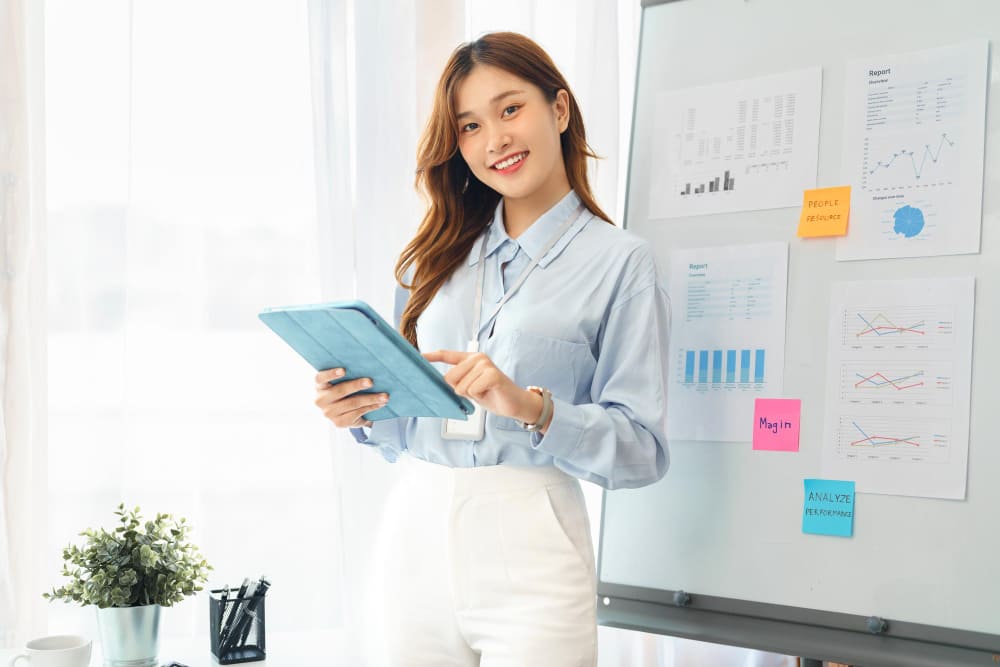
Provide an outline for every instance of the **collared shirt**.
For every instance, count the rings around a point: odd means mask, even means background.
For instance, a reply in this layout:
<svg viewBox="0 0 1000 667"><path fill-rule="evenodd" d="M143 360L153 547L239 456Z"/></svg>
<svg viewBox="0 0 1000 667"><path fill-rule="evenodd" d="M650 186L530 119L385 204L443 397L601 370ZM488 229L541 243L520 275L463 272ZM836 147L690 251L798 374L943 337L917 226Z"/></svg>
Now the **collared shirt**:
<svg viewBox="0 0 1000 667"><path fill-rule="evenodd" d="M526 466L554 465L567 473L611 489L643 486L662 478L668 466L666 427L667 358L670 323L670 304L649 243L581 209L579 196L572 190L514 240L507 235L503 222L503 200L498 204L492 224L474 244L467 259L442 286L417 321L417 336L421 352L443 349L464 351L470 338L481 242L487 245L481 328L476 334L482 351L519 386L542 386L553 392L553 418L545 434L525 432L514 419L487 413L484 438L478 442L441 439L441 419L419 417L381 420L368 429L351 429L357 442L377 447L388 461L395 461L403 451L427 461L459 468L503 464ZM487 319L503 296L562 225L574 214L578 216L494 319ZM397 327L409 292L397 286L394 321ZM443 374L450 366L436 363Z"/></svg>

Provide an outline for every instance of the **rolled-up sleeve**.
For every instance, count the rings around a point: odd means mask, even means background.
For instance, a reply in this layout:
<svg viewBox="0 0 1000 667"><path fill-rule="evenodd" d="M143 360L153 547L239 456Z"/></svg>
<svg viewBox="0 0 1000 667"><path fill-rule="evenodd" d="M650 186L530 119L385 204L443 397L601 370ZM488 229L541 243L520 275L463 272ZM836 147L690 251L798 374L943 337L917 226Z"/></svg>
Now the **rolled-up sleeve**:
<svg viewBox="0 0 1000 667"><path fill-rule="evenodd" d="M590 393L591 403L575 405L555 398L552 422L544 435L532 433L531 446L552 455L555 466L574 476L592 481L607 489L640 487L661 479L670 464L666 436L666 404L668 373L668 347L671 315L668 294L657 281L624 297L613 304L598 340L598 355Z"/></svg>
<svg viewBox="0 0 1000 667"><path fill-rule="evenodd" d="M350 428L351 434L358 443L375 448L380 452L384 459L390 462L395 462L407 447L405 435L408 422L410 418L404 417L375 421L371 427ZM394 327L398 330L402 315L408 300L409 292L397 284L394 295L394 306L393 321ZM405 281L409 282L411 278L407 277ZM391 404L392 397L388 400Z"/></svg>

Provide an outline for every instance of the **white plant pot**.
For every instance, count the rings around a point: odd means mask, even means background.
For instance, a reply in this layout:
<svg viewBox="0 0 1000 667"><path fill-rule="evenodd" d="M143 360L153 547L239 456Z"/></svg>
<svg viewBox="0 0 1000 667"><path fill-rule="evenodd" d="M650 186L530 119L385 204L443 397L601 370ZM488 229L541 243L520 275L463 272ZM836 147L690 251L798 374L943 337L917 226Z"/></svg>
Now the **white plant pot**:
<svg viewBox="0 0 1000 667"><path fill-rule="evenodd" d="M97 614L101 640L104 667L158 667L160 605L146 605L148 606L97 609Z"/></svg>

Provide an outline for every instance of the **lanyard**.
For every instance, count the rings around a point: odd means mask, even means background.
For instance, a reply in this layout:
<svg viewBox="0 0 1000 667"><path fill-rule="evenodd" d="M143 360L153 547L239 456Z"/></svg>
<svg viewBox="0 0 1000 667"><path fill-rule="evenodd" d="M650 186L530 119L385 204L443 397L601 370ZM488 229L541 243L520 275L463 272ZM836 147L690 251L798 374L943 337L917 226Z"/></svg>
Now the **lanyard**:
<svg viewBox="0 0 1000 667"><path fill-rule="evenodd" d="M522 285L540 261L552 248L572 225L589 211L581 203L573 213L582 212L579 216L573 215L562 225L544 247L521 274L511 288L507 290L503 297L486 320L488 322L493 319L507 302ZM482 320L482 304L484 288L486 249L489 234L485 233L482 240L477 277L477 288L474 306L473 328L470 343L478 345L478 338Z"/></svg>

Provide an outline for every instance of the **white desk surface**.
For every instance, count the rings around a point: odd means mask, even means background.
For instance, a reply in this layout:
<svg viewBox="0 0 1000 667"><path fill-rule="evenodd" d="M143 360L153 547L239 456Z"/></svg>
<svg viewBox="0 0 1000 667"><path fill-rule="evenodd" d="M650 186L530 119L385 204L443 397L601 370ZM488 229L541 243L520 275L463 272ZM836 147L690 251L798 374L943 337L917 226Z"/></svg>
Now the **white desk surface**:
<svg viewBox="0 0 1000 667"><path fill-rule="evenodd" d="M354 667L363 663L358 656L348 654L345 639L340 635L319 636L294 633L268 633L266 646L267 660L240 664L250 667L307 667L311 666ZM158 659L161 665L176 661L191 667L216 667L220 665L211 653L208 636L194 640L182 641L161 641ZM0 649L0 667L7 667L8 661L22 651L13 649ZM100 643L95 640L90 667L101 667L102 660ZM30 664L20 660L17 667L26 667Z"/></svg>

